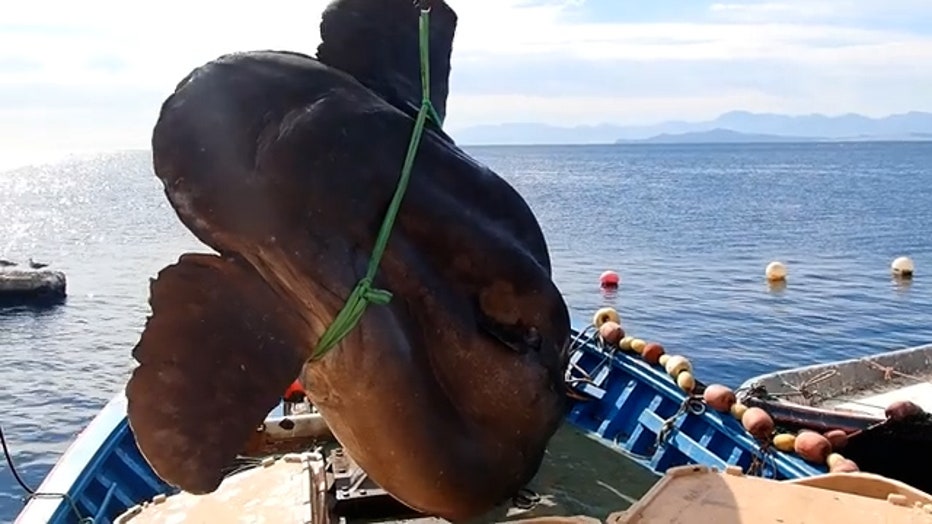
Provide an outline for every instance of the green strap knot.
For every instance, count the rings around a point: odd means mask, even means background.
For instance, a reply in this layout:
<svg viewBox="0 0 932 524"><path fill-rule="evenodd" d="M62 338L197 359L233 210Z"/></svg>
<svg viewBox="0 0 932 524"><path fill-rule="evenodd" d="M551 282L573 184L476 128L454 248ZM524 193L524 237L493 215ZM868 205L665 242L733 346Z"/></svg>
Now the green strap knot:
<svg viewBox="0 0 932 524"><path fill-rule="evenodd" d="M369 304L384 305L388 304L392 297L392 292L372 287L372 278L364 277L357 284L348 298L344 307L339 313L331 325L321 338L311 358L313 360L320 358L348 334L358 322Z"/></svg>
<svg viewBox="0 0 932 524"><path fill-rule="evenodd" d="M389 304L393 294L386 290L372 288L381 258L385 250L410 177L417 150L428 118L432 119L438 126L442 126L442 120L430 100L429 81L429 62L428 58L429 38L428 24L429 20L429 10L421 9L419 21L419 46L421 71L422 103L416 118L414 127L398 184L379 231L367 269L366 275L357 283L341 310L321 337L311 356L311 360L318 360L334 347L356 326L369 304L384 305Z"/></svg>
<svg viewBox="0 0 932 524"><path fill-rule="evenodd" d="M366 301L371 304L382 305L386 305L391 301L393 294L387 290L377 289L371 288L371 284L361 281L358 287L365 285L367 288L365 290L363 295Z"/></svg>

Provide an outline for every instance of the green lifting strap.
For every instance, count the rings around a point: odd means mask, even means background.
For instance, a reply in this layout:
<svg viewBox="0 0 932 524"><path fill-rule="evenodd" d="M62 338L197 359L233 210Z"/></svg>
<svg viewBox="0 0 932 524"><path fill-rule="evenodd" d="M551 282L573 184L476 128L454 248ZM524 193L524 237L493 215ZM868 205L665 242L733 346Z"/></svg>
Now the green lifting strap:
<svg viewBox="0 0 932 524"><path fill-rule="evenodd" d="M430 100L429 81L429 8L420 10L419 27L420 74L422 91L422 102L417 116L398 184L379 231L368 266L366 274L357 284L349 296L344 306L321 337L310 359L318 360L341 341L356 325L370 303L385 305L392 299L390 291L373 288L373 281L378 270L380 261L387 245L392 228L408 184L414 161L427 118L431 118L438 126L443 124Z"/></svg>

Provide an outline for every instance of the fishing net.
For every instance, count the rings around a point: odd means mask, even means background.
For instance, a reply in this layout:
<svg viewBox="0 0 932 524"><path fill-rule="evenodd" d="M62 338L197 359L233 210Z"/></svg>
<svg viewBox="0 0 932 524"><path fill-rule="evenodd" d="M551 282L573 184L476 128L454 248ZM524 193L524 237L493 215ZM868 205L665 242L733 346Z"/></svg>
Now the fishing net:
<svg viewBox="0 0 932 524"><path fill-rule="evenodd" d="M932 476L927 469L932 463L932 415L925 413L898 420L889 420L850 436L847 446L840 452L846 457L854 461L862 471L878 474L901 481L927 493L932 493Z"/></svg>

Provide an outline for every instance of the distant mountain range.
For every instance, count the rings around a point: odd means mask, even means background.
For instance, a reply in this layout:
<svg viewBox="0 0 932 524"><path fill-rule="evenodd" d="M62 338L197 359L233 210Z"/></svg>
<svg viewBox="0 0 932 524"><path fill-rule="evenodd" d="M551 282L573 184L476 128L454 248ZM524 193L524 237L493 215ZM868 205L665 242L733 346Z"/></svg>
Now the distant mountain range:
<svg viewBox="0 0 932 524"><path fill-rule="evenodd" d="M912 112L876 118L855 114L832 116L818 114L797 116L733 111L724 114L713 120L702 122L670 121L658 124L641 126L620 126L608 124L589 126L563 127L531 123L511 123L463 128L450 133L461 145L572 144L623 143L724 143L899 140L932 141L932 113Z"/></svg>

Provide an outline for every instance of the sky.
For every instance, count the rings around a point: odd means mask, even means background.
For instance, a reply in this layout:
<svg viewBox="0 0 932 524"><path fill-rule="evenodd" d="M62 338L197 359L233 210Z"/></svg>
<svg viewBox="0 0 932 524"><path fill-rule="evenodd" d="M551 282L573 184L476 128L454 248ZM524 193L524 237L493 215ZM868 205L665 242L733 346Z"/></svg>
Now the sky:
<svg viewBox="0 0 932 524"><path fill-rule="evenodd" d="M857 112L872 116L915 110L932 111L932 0L739 0L718 2L701 0L447 0L459 16L446 125L455 138L455 129L480 124L535 122L562 125L654 123L670 119L703 120L731 110L796 114ZM289 49L313 54L319 41L318 24L325 0L224 1L162 0L157 2L33 0L7 3L0 18L0 167L55 154L147 147L160 104L188 71L224 53L255 49Z"/></svg>

